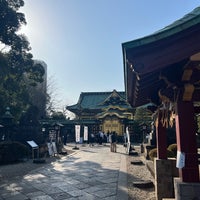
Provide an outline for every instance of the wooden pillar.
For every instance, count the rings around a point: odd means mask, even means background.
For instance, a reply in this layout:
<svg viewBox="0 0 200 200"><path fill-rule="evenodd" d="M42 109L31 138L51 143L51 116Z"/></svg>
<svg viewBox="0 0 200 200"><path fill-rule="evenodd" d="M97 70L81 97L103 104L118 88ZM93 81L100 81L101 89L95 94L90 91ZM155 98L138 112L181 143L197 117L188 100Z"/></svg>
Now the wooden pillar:
<svg viewBox="0 0 200 200"><path fill-rule="evenodd" d="M156 131L157 147L157 152L158 156L157 154L158 159L167 159L167 140L166 131L166 127L164 127L162 122L161 119L161 111L159 111L158 118L158 122L156 127Z"/></svg>
<svg viewBox="0 0 200 200"><path fill-rule="evenodd" d="M177 147L177 151L181 152L185 154L185 165L183 168L179 169L179 176L182 180L184 182L199 182L199 174L198 161L197 150L196 137L195 128L194 111L194 107L192 102L190 101L178 101L176 105L176 111L177 109L176 118L176 127Z"/></svg>

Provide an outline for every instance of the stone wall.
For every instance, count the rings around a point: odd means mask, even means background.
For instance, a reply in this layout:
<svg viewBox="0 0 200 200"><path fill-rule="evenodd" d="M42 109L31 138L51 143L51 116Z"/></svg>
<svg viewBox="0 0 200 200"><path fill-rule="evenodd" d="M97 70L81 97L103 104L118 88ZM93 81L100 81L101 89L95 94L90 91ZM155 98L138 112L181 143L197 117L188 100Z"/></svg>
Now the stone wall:
<svg viewBox="0 0 200 200"><path fill-rule="evenodd" d="M170 159L166 160L158 159L157 158L154 160L155 176L155 191L157 200L161 200L164 198L174 198L174 181L173 183L174 176L177 176L178 174L178 168L177 170L175 166L176 164L176 160L174 159Z"/></svg>

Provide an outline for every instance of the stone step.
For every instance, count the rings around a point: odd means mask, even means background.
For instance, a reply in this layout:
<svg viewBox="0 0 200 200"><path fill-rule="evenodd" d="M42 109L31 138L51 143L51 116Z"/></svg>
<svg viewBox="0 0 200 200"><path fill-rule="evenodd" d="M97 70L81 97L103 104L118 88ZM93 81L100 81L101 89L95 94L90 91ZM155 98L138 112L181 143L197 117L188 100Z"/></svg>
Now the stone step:
<svg viewBox="0 0 200 200"><path fill-rule="evenodd" d="M162 200L175 200L175 198L162 198Z"/></svg>
<svg viewBox="0 0 200 200"><path fill-rule="evenodd" d="M134 151L130 151L129 154L129 155L134 156L138 156L138 152Z"/></svg>
<svg viewBox="0 0 200 200"><path fill-rule="evenodd" d="M152 181L150 180L136 180L138 181L133 181L133 186L140 188L150 188L154 187L154 185Z"/></svg>
<svg viewBox="0 0 200 200"><path fill-rule="evenodd" d="M37 164L41 164L46 163L46 160L41 158L35 158L37 159L33 159L33 163Z"/></svg>
<svg viewBox="0 0 200 200"><path fill-rule="evenodd" d="M131 164L136 165L144 165L144 163L140 160L133 160L135 161L131 161Z"/></svg>

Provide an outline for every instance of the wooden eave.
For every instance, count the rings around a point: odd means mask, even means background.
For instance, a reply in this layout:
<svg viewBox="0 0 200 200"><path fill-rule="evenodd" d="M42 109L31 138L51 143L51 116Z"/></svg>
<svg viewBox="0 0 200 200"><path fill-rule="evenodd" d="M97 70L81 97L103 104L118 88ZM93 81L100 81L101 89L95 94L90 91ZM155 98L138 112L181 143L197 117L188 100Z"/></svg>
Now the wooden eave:
<svg viewBox="0 0 200 200"><path fill-rule="evenodd" d="M158 91L169 87L168 83L162 79L159 78L163 76L170 80L172 84L171 87L180 87L185 84L181 79L183 73L186 65L189 62L197 67L199 65L198 62L194 63L195 62L190 61L190 57L196 53L200 52L200 23L198 23L193 26L187 28L173 34L165 35L165 37L159 37L162 32L158 32L158 34L150 35L151 39L145 38L127 43L122 44L123 50L124 66L125 89L128 101L132 106L137 107L146 104L154 100L159 104ZM199 70L196 69L197 73L193 73L191 78L198 80L199 76ZM197 89L193 96L199 100ZM175 76L172 76L174 72Z"/></svg>

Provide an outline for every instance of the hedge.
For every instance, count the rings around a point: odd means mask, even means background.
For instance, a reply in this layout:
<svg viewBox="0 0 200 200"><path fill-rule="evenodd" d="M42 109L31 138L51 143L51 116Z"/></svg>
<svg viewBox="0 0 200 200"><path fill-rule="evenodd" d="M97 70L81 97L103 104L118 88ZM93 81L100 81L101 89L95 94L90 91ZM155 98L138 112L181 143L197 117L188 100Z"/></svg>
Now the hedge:
<svg viewBox="0 0 200 200"><path fill-rule="evenodd" d="M28 157L30 152L29 151L28 147L21 143L14 141L3 141L5 142L0 142L0 164L7 164L17 162L23 160L23 159Z"/></svg>

